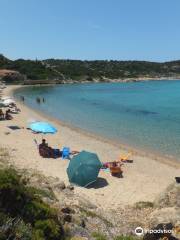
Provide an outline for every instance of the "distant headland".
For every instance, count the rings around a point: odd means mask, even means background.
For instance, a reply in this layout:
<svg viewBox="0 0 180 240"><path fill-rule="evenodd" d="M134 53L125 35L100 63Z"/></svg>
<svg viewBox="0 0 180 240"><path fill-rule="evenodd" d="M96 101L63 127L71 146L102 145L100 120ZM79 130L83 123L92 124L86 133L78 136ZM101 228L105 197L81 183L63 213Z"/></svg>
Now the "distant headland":
<svg viewBox="0 0 180 240"><path fill-rule="evenodd" d="M150 80L154 79L158 80L171 79L180 79L180 60L160 63L159 62L137 61L127 61L105 60L95 60L91 61L83 60L85 61L79 60L48 59L42 60L27 60L23 59L11 60L0 54L0 79L10 84L52 84L71 83L94 82L126 82L133 81Z"/></svg>

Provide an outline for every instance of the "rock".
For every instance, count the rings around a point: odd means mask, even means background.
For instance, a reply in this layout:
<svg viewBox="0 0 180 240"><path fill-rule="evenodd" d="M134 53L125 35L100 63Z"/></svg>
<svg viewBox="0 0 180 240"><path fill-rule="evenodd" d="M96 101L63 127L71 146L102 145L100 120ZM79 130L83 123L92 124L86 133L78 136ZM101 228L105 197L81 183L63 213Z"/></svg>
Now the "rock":
<svg viewBox="0 0 180 240"><path fill-rule="evenodd" d="M152 227L156 226L161 223L169 223L176 224L179 220L180 222L180 208L170 207L171 208L166 208L158 209L152 212L150 216L150 224Z"/></svg>
<svg viewBox="0 0 180 240"><path fill-rule="evenodd" d="M64 222L71 222L72 220L72 216L69 214L65 214L63 217Z"/></svg>
<svg viewBox="0 0 180 240"><path fill-rule="evenodd" d="M85 220L82 216L80 216L77 214L76 214L72 216L72 222L75 224L84 228L86 227Z"/></svg>
<svg viewBox="0 0 180 240"><path fill-rule="evenodd" d="M57 177L48 176L50 177L46 177L46 181L52 186L54 184L58 184L56 183L60 182L59 178Z"/></svg>
<svg viewBox="0 0 180 240"><path fill-rule="evenodd" d="M82 219L81 222L80 226L84 228L86 227L86 224L84 219Z"/></svg>
<svg viewBox="0 0 180 240"><path fill-rule="evenodd" d="M61 191L65 189L66 187L64 182L62 181L59 182L52 185L52 188L58 191L59 189Z"/></svg>
<svg viewBox="0 0 180 240"><path fill-rule="evenodd" d="M178 240L180 237L180 221L178 221L175 225L173 229L173 236L177 238Z"/></svg>
<svg viewBox="0 0 180 240"><path fill-rule="evenodd" d="M10 70L6 69L1 69L0 72L0 76L2 80L7 82L10 83L14 82L23 81L26 79L26 76L17 71Z"/></svg>
<svg viewBox="0 0 180 240"><path fill-rule="evenodd" d="M65 207L61 209L61 212L67 214L74 214L76 212L74 210L69 207Z"/></svg>
<svg viewBox="0 0 180 240"><path fill-rule="evenodd" d="M71 199L74 195L74 191L73 191L66 187L67 188L63 190L63 192L66 198L67 198Z"/></svg>
<svg viewBox="0 0 180 240"><path fill-rule="evenodd" d="M55 200L48 197L42 197L42 200L46 203L50 205L54 204L55 202Z"/></svg>
<svg viewBox="0 0 180 240"><path fill-rule="evenodd" d="M167 189L162 193L160 195L155 201L154 203L155 207L161 208L163 207L167 208L165 207L174 207L172 206L180 207L180 184L175 183L170 185L169 185Z"/></svg>
<svg viewBox="0 0 180 240"><path fill-rule="evenodd" d="M70 191L74 190L74 186L71 184L67 186L67 189L72 190Z"/></svg>
<svg viewBox="0 0 180 240"><path fill-rule="evenodd" d="M153 240L166 239L171 240L169 239L175 240L179 240L172 235L173 229L173 225L170 223L164 224L160 223L162 224L159 224L155 227L150 230L154 231L152 233L148 233L144 236L143 240Z"/></svg>
<svg viewBox="0 0 180 240"><path fill-rule="evenodd" d="M174 231L175 227L175 226L179 226L178 224L180 221L180 208L173 207L169 207L167 208L157 209L150 214L150 225L149 229L158 231L155 233L148 233L144 236L144 240L159 240L160 238L167 237L167 239L178 240L178 238L176 238L176 231ZM171 230L171 232L163 232L160 230Z"/></svg>
<svg viewBox="0 0 180 240"><path fill-rule="evenodd" d="M86 240L86 239L90 240L94 239L91 235L86 229L76 225L72 224L69 230L70 236L72 236L74 237L70 239L77 240L75 239L80 240Z"/></svg>
<svg viewBox="0 0 180 240"><path fill-rule="evenodd" d="M97 206L92 203L88 200L82 197L79 199L78 200L79 205L78 203L78 205L84 208L91 209L97 209Z"/></svg>

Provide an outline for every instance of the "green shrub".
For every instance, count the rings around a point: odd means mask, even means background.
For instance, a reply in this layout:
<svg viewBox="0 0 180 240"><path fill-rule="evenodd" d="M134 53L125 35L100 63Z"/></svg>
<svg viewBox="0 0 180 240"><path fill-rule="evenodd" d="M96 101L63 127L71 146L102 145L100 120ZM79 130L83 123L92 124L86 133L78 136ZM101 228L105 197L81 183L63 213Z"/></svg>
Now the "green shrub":
<svg viewBox="0 0 180 240"><path fill-rule="evenodd" d="M139 203L138 201L135 205L135 208L139 209L148 208L153 208L154 204L152 202L148 202L147 200L147 202L141 201Z"/></svg>
<svg viewBox="0 0 180 240"><path fill-rule="evenodd" d="M0 231L0 239L2 240L13 239L30 240L31 240L32 232L32 228L30 224L26 224L22 219L18 218L8 218L7 216L6 222L5 220L1 226Z"/></svg>
<svg viewBox="0 0 180 240"><path fill-rule="evenodd" d="M52 189L45 190L43 189L38 189L34 187L28 187L28 191L31 195L33 194L35 196L41 197L45 197L45 198L47 197L53 200L55 199L55 195L52 190Z"/></svg>
<svg viewBox="0 0 180 240"><path fill-rule="evenodd" d="M24 207L25 203L27 200L25 187L20 181L21 178L20 177L16 172L15 170L11 169L3 169L5 170L0 170L0 207L9 213L14 216L20 213L18 212Z"/></svg>
<svg viewBox="0 0 180 240"><path fill-rule="evenodd" d="M43 231L38 229L39 230L35 230L33 231L32 240L44 240L45 238Z"/></svg>
<svg viewBox="0 0 180 240"><path fill-rule="evenodd" d="M24 208L23 213L23 217L28 221L34 224L36 221L40 220L44 220L48 218L56 218L54 210L48 206L48 205L41 201L37 200L32 200L32 201L27 203Z"/></svg>
<svg viewBox="0 0 180 240"><path fill-rule="evenodd" d="M131 236L118 236L113 239L115 240L141 240L141 239Z"/></svg>
<svg viewBox="0 0 180 240"><path fill-rule="evenodd" d="M52 240L56 240L60 239L61 233L62 235L62 230L60 226L53 220L51 219L47 219L49 220L43 220L43 221L41 220L36 222L35 225L35 229L40 230L40 232L43 232L45 239Z"/></svg>
<svg viewBox="0 0 180 240"><path fill-rule="evenodd" d="M25 224L23 220L19 221L18 220L14 227L14 235L18 238L16 239L27 240L31 240L32 236L32 228L30 224Z"/></svg>
<svg viewBox="0 0 180 240"><path fill-rule="evenodd" d="M96 239L97 240L107 240L106 236L100 233L96 232L95 231L92 235L92 237Z"/></svg>
<svg viewBox="0 0 180 240"><path fill-rule="evenodd" d="M14 239L29 240L51 240L62 239L63 235L63 230L62 226L54 209L53 209L47 204L42 201L39 195L37 197L36 190L28 187L24 183L24 182L14 169L5 169L0 171L0 224L1 228L0 235L0 240Z"/></svg>

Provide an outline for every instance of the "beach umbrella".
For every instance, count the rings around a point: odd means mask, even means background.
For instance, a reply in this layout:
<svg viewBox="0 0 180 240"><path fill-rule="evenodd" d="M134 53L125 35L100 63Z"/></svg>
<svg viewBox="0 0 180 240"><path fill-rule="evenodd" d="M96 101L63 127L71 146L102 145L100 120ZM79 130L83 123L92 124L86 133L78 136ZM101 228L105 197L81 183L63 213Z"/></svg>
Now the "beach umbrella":
<svg viewBox="0 0 180 240"><path fill-rule="evenodd" d="M15 101L14 100L9 98L10 99L6 99L1 102L5 105L3 106L8 106L13 103L15 103Z"/></svg>
<svg viewBox="0 0 180 240"><path fill-rule="evenodd" d="M33 122L35 123L31 123L30 126L29 126L32 131L41 133L46 134L51 133L49 134L53 134L57 132L57 129L52 125L46 122Z"/></svg>
<svg viewBox="0 0 180 240"><path fill-rule="evenodd" d="M86 151L82 151L77 155L72 158L67 169L67 172L69 179L70 182L80 186L85 187L96 181L99 173L100 167L101 169L102 164L99 159L97 155L98 154L88 152Z"/></svg>
<svg viewBox="0 0 180 240"><path fill-rule="evenodd" d="M1 99L3 100L12 99L10 96L3 96Z"/></svg>

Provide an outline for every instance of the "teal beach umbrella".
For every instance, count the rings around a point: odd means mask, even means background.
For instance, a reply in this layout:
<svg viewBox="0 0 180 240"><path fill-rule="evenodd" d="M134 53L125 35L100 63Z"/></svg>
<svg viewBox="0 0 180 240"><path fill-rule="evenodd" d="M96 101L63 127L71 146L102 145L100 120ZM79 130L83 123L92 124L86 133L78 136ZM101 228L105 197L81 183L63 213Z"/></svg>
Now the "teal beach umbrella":
<svg viewBox="0 0 180 240"><path fill-rule="evenodd" d="M53 134L57 132L57 129L53 126L50 124L46 122L35 122L31 124L29 125L31 126L29 126L32 131L41 133L45 134L49 133Z"/></svg>
<svg viewBox="0 0 180 240"><path fill-rule="evenodd" d="M82 151L77 155L73 157L69 164L68 169L67 167L67 172L69 179L70 182L80 186L85 187L92 183L96 181L97 177L98 177L99 171L102 165L97 155L97 154L84 151Z"/></svg>

